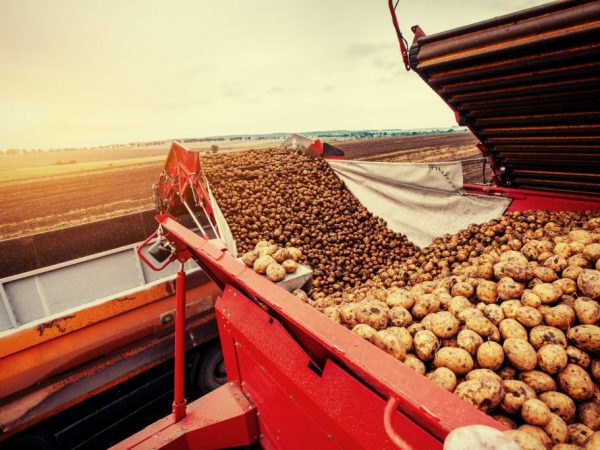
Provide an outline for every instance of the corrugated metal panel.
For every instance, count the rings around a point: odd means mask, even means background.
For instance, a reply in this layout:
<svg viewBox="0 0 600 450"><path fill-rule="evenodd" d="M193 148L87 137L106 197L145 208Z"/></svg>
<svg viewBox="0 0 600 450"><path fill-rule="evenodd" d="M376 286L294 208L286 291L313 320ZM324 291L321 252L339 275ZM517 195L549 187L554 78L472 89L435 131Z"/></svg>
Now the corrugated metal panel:
<svg viewBox="0 0 600 450"><path fill-rule="evenodd" d="M600 1L560 1L431 36L424 36L414 42L410 50L411 66L459 115L461 123L467 125L489 150L501 185L571 192L600 193Z"/></svg>

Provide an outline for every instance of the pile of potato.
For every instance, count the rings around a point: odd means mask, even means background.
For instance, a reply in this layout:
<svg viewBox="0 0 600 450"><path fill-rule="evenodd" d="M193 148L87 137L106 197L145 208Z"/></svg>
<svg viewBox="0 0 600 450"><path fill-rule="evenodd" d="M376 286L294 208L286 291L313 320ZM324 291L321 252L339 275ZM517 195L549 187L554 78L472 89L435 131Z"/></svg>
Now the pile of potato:
<svg viewBox="0 0 600 450"><path fill-rule="evenodd" d="M373 216L345 187L326 162L320 159L311 159L299 152L277 149L269 149L203 157L202 165L211 187L235 238L241 254L252 251L261 240L284 247L291 246L300 249L303 254L299 261L312 267L314 273L311 296L328 295L354 288L373 278L383 268L402 261L419 250L403 236L388 229L384 221Z"/></svg>
<svg viewBox="0 0 600 450"><path fill-rule="evenodd" d="M403 362L435 383L492 416L513 430L511 434L523 448L594 448L600 441L600 335L600 218L592 218L567 234L551 237L546 233L532 233L534 238L521 245L492 245L482 248L479 256L467 258L447 273L409 287L394 286L386 288L380 278L353 291L307 301L333 319Z"/></svg>
<svg viewBox="0 0 600 450"><path fill-rule="evenodd" d="M241 259L248 266L253 268L255 272L265 275L270 280L274 282L278 282L283 280L287 274L295 273L298 267L298 262L302 257L302 252L298 249L294 247L285 247L283 248L268 241L259 241L256 245L254 250L245 253Z"/></svg>

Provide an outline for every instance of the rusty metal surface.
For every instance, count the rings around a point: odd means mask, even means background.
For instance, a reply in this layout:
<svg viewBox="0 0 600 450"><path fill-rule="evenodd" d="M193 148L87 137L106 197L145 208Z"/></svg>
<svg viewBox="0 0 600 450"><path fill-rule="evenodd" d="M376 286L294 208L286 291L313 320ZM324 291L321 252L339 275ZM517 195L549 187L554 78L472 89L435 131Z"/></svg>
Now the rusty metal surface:
<svg viewBox="0 0 600 450"><path fill-rule="evenodd" d="M556 2L450 31L415 39L410 51L412 68L458 113L460 122L469 127L489 151L499 184L519 188L554 190L569 193L600 194L600 47L600 0Z"/></svg>

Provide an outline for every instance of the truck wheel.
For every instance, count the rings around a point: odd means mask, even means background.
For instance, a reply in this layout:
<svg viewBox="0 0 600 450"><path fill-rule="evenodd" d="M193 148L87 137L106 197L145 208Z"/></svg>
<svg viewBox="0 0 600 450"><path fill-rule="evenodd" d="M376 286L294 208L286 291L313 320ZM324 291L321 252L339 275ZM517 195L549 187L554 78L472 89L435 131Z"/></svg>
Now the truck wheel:
<svg viewBox="0 0 600 450"><path fill-rule="evenodd" d="M207 393L221 386L227 382L227 379L222 351L219 342L215 341L209 345L202 357L197 377L197 383L203 393Z"/></svg>

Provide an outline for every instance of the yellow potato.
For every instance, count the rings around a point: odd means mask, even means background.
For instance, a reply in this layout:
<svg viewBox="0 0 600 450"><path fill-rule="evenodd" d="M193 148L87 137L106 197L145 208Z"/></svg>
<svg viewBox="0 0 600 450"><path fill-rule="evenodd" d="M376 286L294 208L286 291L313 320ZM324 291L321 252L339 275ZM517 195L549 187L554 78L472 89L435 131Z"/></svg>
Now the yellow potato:
<svg viewBox="0 0 600 450"><path fill-rule="evenodd" d="M566 350L567 354L569 363L575 364L585 369L585 368L589 367L591 363L591 359L589 355L585 351L581 350L576 347L572 346L568 346Z"/></svg>
<svg viewBox="0 0 600 450"><path fill-rule="evenodd" d="M408 310L412 308L415 304L415 300L411 293L404 289L398 289L388 294L385 301L390 308L398 306L405 308Z"/></svg>
<svg viewBox="0 0 600 450"><path fill-rule="evenodd" d="M440 367L426 375L429 380L440 386L444 389L448 391L453 392L457 384L457 379L455 373L451 370L445 367Z"/></svg>
<svg viewBox="0 0 600 450"><path fill-rule="evenodd" d="M295 273L298 267L298 263L293 260L289 259L283 261L282 265L285 270L286 273Z"/></svg>
<svg viewBox="0 0 600 450"><path fill-rule="evenodd" d="M506 318L510 318L514 319L516 316L516 311L522 306L523 306L519 300L509 300L501 303L501 307L503 311Z"/></svg>
<svg viewBox="0 0 600 450"><path fill-rule="evenodd" d="M274 262L268 265L266 272L266 275L268 279L274 282L278 282L284 279L286 272L284 268L276 262Z"/></svg>
<svg viewBox="0 0 600 450"><path fill-rule="evenodd" d="M523 431L533 437L537 438L542 444L546 449L550 449L552 446L552 442L545 432L541 427L533 425L527 424L523 424L518 429L519 431Z"/></svg>
<svg viewBox="0 0 600 450"><path fill-rule="evenodd" d="M413 347L413 338L405 327L401 327L389 326L386 330L392 333L399 339L401 343L405 348L407 352L412 351Z"/></svg>
<svg viewBox="0 0 600 450"><path fill-rule="evenodd" d="M503 300L519 299L523 294L524 290L524 286L520 283L519 283L508 277L505 277L500 280L497 285L497 297Z"/></svg>
<svg viewBox="0 0 600 450"><path fill-rule="evenodd" d="M501 383L491 378L482 378L461 382L454 391L454 394L468 403L485 412L492 410L502 401L503 395L503 389Z"/></svg>
<svg viewBox="0 0 600 450"><path fill-rule="evenodd" d="M545 372L552 375L560 372L568 365L568 357L566 351L562 346L554 344L545 344L537 351L538 364L541 369Z"/></svg>
<svg viewBox="0 0 600 450"><path fill-rule="evenodd" d="M439 341L435 334L428 330L421 330L416 333L413 338L413 343L416 355L423 361L429 361L433 359L436 351L439 347Z"/></svg>
<svg viewBox="0 0 600 450"><path fill-rule="evenodd" d="M493 371L489 369L485 369L481 368L482 369L475 369L466 374L465 379L468 381L473 379L486 378L491 378L497 381L501 382L502 380L498 374Z"/></svg>
<svg viewBox="0 0 600 450"><path fill-rule="evenodd" d="M464 329L459 332L457 338L457 343L458 347L463 349L467 351L471 356L475 356L480 345L484 343L482 337L475 332L468 329Z"/></svg>
<svg viewBox="0 0 600 450"><path fill-rule="evenodd" d="M457 318L458 314L466 309L474 307L473 305L467 298L460 296L456 296L451 299L448 306L448 311L452 313Z"/></svg>
<svg viewBox="0 0 600 450"><path fill-rule="evenodd" d="M539 438L521 430L510 430L504 433L511 438L518 445L521 450L547 450L545 446Z"/></svg>
<svg viewBox="0 0 600 450"><path fill-rule="evenodd" d="M562 294L562 290L558 287L550 283L542 283L533 287L532 292L539 296L543 304L550 304L555 302L559 300Z"/></svg>
<svg viewBox="0 0 600 450"><path fill-rule="evenodd" d="M565 334L560 330L556 328L548 326L540 325L531 329L529 337L530 344L537 350L546 344L556 344L566 348L567 346L567 340Z"/></svg>
<svg viewBox="0 0 600 450"><path fill-rule="evenodd" d="M370 326L366 324L357 324L352 328L352 332L353 332L359 336L371 342L373 341L373 338L377 332L377 330Z"/></svg>
<svg viewBox="0 0 600 450"><path fill-rule="evenodd" d="M567 423L561 418L557 415L551 413L549 422L544 426L544 430L553 443L557 444L560 443L565 443L569 438Z"/></svg>
<svg viewBox="0 0 600 450"><path fill-rule="evenodd" d="M426 375L426 367L424 363L415 355L411 353L407 354L403 362L412 369L416 371L418 373L422 375Z"/></svg>
<svg viewBox="0 0 600 450"><path fill-rule="evenodd" d="M396 327L405 327L409 326L412 322L412 317L409 311L405 308L401 306L394 306L389 311L389 319L391 324Z"/></svg>
<svg viewBox="0 0 600 450"><path fill-rule="evenodd" d="M382 330L387 328L389 319L389 312L386 305L374 302L375 301L363 301L356 306L355 315L357 323L361 323L369 325L377 330Z"/></svg>
<svg viewBox="0 0 600 450"><path fill-rule="evenodd" d="M445 347L438 350L434 357L433 363L435 367L445 367L453 371L457 375L461 376L464 375L473 369L474 363L472 357L468 352L460 348Z"/></svg>
<svg viewBox="0 0 600 450"><path fill-rule="evenodd" d="M557 328L561 330L566 330L572 326L575 320L575 314L574 309L564 304L560 304L556 306L549 308L544 314L544 321L546 325Z"/></svg>
<svg viewBox="0 0 600 450"><path fill-rule="evenodd" d="M380 348L389 354L402 361L406 355L406 350L398 338L395 334L386 330L381 330L376 332L372 339L373 344Z"/></svg>
<svg viewBox="0 0 600 450"><path fill-rule="evenodd" d="M577 407L577 418L579 422L584 424L589 427L593 430L596 431L600 430L600 402L594 399L593 400L585 402L580 403Z"/></svg>
<svg viewBox="0 0 600 450"><path fill-rule="evenodd" d="M600 432L597 431L592 434L585 444L584 449L585 450L596 450L600 449Z"/></svg>
<svg viewBox="0 0 600 450"><path fill-rule="evenodd" d="M485 317L489 319L494 325L498 326L503 319L504 321L504 314L500 306L496 304L486 304L483 311Z"/></svg>
<svg viewBox="0 0 600 450"><path fill-rule="evenodd" d="M523 306L517 309L515 317L517 321L526 327L531 328L541 324L543 319L541 313L536 309L532 307L528 306Z"/></svg>
<svg viewBox="0 0 600 450"><path fill-rule="evenodd" d="M482 315L479 317L471 317L466 320L466 327L474 331L478 334L483 337L489 337L493 336L497 331L499 335L497 327L488 319Z"/></svg>
<svg viewBox="0 0 600 450"><path fill-rule="evenodd" d="M477 362L481 368L493 370L497 370L501 367L504 362L504 353L503 349L501 345L495 342L490 341L484 343L480 345L477 351Z"/></svg>
<svg viewBox="0 0 600 450"><path fill-rule="evenodd" d="M307 294L301 289L296 289L291 293L294 295L304 302L307 303L308 303L309 299Z"/></svg>
<svg viewBox="0 0 600 450"><path fill-rule="evenodd" d="M580 423L573 423L568 426L569 439L571 443L581 446L584 446L594 432L594 431L585 425Z"/></svg>
<svg viewBox="0 0 600 450"><path fill-rule="evenodd" d="M439 311L440 307L440 302L438 298L433 294L424 294L418 297L411 311L413 317L417 319L421 319L431 313Z"/></svg>
<svg viewBox="0 0 600 450"><path fill-rule="evenodd" d="M596 324L600 319L600 304L592 299L585 297L580 297L575 300L574 307L575 312L579 323L584 324Z"/></svg>
<svg viewBox="0 0 600 450"><path fill-rule="evenodd" d="M534 390L538 394L549 391L556 391L556 384L553 378L549 374L539 371L534 370L527 372L521 372L519 375L519 379L524 382Z"/></svg>
<svg viewBox="0 0 600 450"><path fill-rule="evenodd" d="M557 376L558 383L560 390L568 395L575 400L580 401L586 400L592 397L594 393L594 385L588 373L579 366L572 364L568 364Z"/></svg>
<svg viewBox="0 0 600 450"><path fill-rule="evenodd" d="M504 352L510 363L519 370L524 371L531 371L537 366L537 357L534 349L528 342L521 339L509 338L504 341L503 346Z"/></svg>
<svg viewBox="0 0 600 450"><path fill-rule="evenodd" d="M515 421L504 415L500 414L491 414L491 418L492 417L497 421L506 427L512 430L516 429L517 425Z"/></svg>
<svg viewBox="0 0 600 450"><path fill-rule="evenodd" d="M276 262L272 257L268 255L263 255L265 256L259 256L255 261L253 265L254 271L260 274L264 274L267 272L267 268L273 263L277 263Z"/></svg>
<svg viewBox="0 0 600 450"><path fill-rule="evenodd" d="M448 311L442 311L430 315L430 330L439 338L446 339L455 336L458 332L460 325L459 321Z"/></svg>
<svg viewBox="0 0 600 450"><path fill-rule="evenodd" d="M567 335L570 343L580 349L585 351L594 352L600 351L600 327L588 324L589 325L578 325L568 330Z"/></svg>
<svg viewBox="0 0 600 450"><path fill-rule="evenodd" d="M513 338L522 339L526 341L528 340L528 334L525 328L519 322L514 319L507 318L503 320L499 325L499 330L503 339Z"/></svg>
<svg viewBox="0 0 600 450"><path fill-rule="evenodd" d="M529 306L534 308L538 308L542 303L540 297L532 291L529 289L525 289L521 297L521 304L525 306Z"/></svg>
<svg viewBox="0 0 600 450"><path fill-rule="evenodd" d="M501 405L503 410L510 414L515 414L519 412L523 404L527 400L536 398L535 391L522 381L514 380L502 380L502 386L505 394L502 400Z"/></svg>
<svg viewBox="0 0 600 450"><path fill-rule="evenodd" d="M463 296L467 298L468 298L472 297L474 293L474 289L472 285L466 282L458 282L452 287L451 291L451 295L454 296Z"/></svg>
<svg viewBox="0 0 600 450"><path fill-rule="evenodd" d="M548 406L552 413L556 414L564 420L565 422L570 423L575 416L576 410L575 404L570 397L562 393L554 391L547 391L549 392L544 392L539 395L539 399L545 403Z"/></svg>
<svg viewBox="0 0 600 450"><path fill-rule="evenodd" d="M478 300L484 303L489 304L496 303L498 295L497 285L492 281L485 280L481 280L478 285L476 289L476 296Z"/></svg>
<svg viewBox="0 0 600 450"><path fill-rule="evenodd" d="M594 300L600 298L600 271L591 269L586 269L582 271L577 280L577 284L581 294Z"/></svg>
<svg viewBox="0 0 600 450"><path fill-rule="evenodd" d="M528 424L532 425L543 426L547 424L550 420L552 414L550 410L547 405L540 400L536 399L527 399L523 404L521 410L521 416Z"/></svg>

